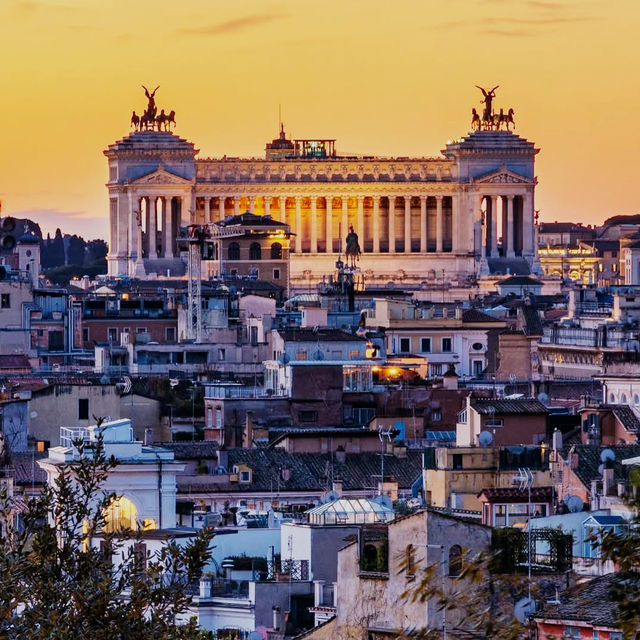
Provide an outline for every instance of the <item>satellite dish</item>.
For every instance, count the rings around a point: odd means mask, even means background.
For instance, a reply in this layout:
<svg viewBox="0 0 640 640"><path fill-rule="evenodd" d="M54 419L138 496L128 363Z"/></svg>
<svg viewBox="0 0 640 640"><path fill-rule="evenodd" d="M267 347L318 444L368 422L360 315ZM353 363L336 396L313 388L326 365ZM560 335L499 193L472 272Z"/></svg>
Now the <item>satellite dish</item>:
<svg viewBox="0 0 640 640"><path fill-rule="evenodd" d="M278 363L287 365L290 361L290 357L287 353L283 352L278 358Z"/></svg>
<svg viewBox="0 0 640 640"><path fill-rule="evenodd" d="M33 419L37 418L39 414L38 413L38 412L34 410L30 412L30 417Z"/></svg>
<svg viewBox="0 0 640 640"><path fill-rule="evenodd" d="M324 360L324 353L319 349L313 353L313 359L317 361L320 361Z"/></svg>
<svg viewBox="0 0 640 640"><path fill-rule="evenodd" d="M340 498L339 494L335 491L330 491L324 495L322 499L322 503L325 504L329 502L333 502L338 500Z"/></svg>
<svg viewBox="0 0 640 640"><path fill-rule="evenodd" d="M549 399L549 395L543 392L540 392L537 396L537 400L543 404L544 404L548 403Z"/></svg>
<svg viewBox="0 0 640 640"><path fill-rule="evenodd" d="M563 501L570 512L573 513L582 512L584 505L582 499L578 496L571 494L565 496Z"/></svg>
<svg viewBox="0 0 640 640"><path fill-rule="evenodd" d="M484 448L488 447L492 444L494 439L492 434L488 431L482 431L478 437L479 445Z"/></svg>
<svg viewBox="0 0 640 640"><path fill-rule="evenodd" d="M393 509L393 505L392 501L388 496L384 495L379 495L373 499L373 502L380 504L380 505L389 509Z"/></svg>
<svg viewBox="0 0 640 640"><path fill-rule="evenodd" d="M608 449L603 449L600 456L601 461L606 464L608 462L614 462L616 457L615 453L612 449L606 448Z"/></svg>
<svg viewBox="0 0 640 640"><path fill-rule="evenodd" d="M516 618L521 624L525 624L528 622L528 618L536 611L536 605L535 600L531 599L527 597L524 597L517 602L514 607L514 614Z"/></svg>

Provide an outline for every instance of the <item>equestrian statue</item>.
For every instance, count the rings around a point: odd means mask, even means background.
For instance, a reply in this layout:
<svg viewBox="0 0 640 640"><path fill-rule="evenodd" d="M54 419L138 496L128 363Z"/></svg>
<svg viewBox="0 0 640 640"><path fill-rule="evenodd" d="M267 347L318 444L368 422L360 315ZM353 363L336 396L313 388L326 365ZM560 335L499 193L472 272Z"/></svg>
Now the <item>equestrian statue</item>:
<svg viewBox="0 0 640 640"><path fill-rule="evenodd" d="M169 113L165 113L165 109L161 109L160 114L157 113L158 109L155 100L155 94L159 88L159 84L153 91L149 91L146 86L142 85L148 102L147 107L144 112L139 116L134 110L131 117L131 126L137 131L170 131L172 126L176 125L175 116L175 111L171 110Z"/></svg>
<svg viewBox="0 0 640 640"><path fill-rule="evenodd" d="M515 128L515 122L514 117L515 112L512 107L505 113L502 108L496 113L493 108L493 101L495 97L495 93L499 86L497 85L491 89L486 89L477 85L475 86L482 91L483 97L481 104L485 104L481 116L475 108L472 109L471 127L472 131L499 131L504 127L507 131L511 132L511 127Z"/></svg>
<svg viewBox="0 0 640 640"><path fill-rule="evenodd" d="M355 268L357 262L361 253L358 237L354 230L352 224L349 228L349 232L346 238L346 247L345 252L347 267Z"/></svg>

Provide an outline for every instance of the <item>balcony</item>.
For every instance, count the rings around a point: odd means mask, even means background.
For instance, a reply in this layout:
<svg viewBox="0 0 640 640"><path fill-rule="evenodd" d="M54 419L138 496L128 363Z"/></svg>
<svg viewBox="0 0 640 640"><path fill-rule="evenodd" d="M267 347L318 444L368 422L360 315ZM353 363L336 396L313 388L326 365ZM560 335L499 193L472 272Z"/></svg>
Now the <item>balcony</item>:
<svg viewBox="0 0 640 640"><path fill-rule="evenodd" d="M257 386L231 385L209 385L206 387L205 398L218 400L231 399L259 399L278 398L285 397L285 391Z"/></svg>

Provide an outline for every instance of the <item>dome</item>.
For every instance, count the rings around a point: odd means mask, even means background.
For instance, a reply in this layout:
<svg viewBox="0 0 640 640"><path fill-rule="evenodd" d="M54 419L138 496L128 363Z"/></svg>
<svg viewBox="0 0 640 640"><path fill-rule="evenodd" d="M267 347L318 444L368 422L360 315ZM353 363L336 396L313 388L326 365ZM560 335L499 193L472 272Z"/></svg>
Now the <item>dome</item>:
<svg viewBox="0 0 640 640"><path fill-rule="evenodd" d="M19 237L18 242L19 244L26 245L24 244L38 245L40 244L40 240L34 233L30 231L26 231L23 235Z"/></svg>

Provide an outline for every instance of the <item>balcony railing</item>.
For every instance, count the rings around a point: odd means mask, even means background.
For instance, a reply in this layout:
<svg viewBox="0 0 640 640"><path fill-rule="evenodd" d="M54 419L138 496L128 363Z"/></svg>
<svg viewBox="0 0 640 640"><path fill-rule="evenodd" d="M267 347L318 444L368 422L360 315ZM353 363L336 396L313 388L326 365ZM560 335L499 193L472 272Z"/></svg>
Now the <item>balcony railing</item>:
<svg viewBox="0 0 640 640"><path fill-rule="evenodd" d="M267 566L267 580L286 581L304 581L309 580L308 560L283 560L276 558L277 559L268 561Z"/></svg>
<svg viewBox="0 0 640 640"><path fill-rule="evenodd" d="M259 398L282 397L285 395L284 390L276 390L258 386L231 385L229 386L207 386L205 394L205 398L212 399Z"/></svg>

